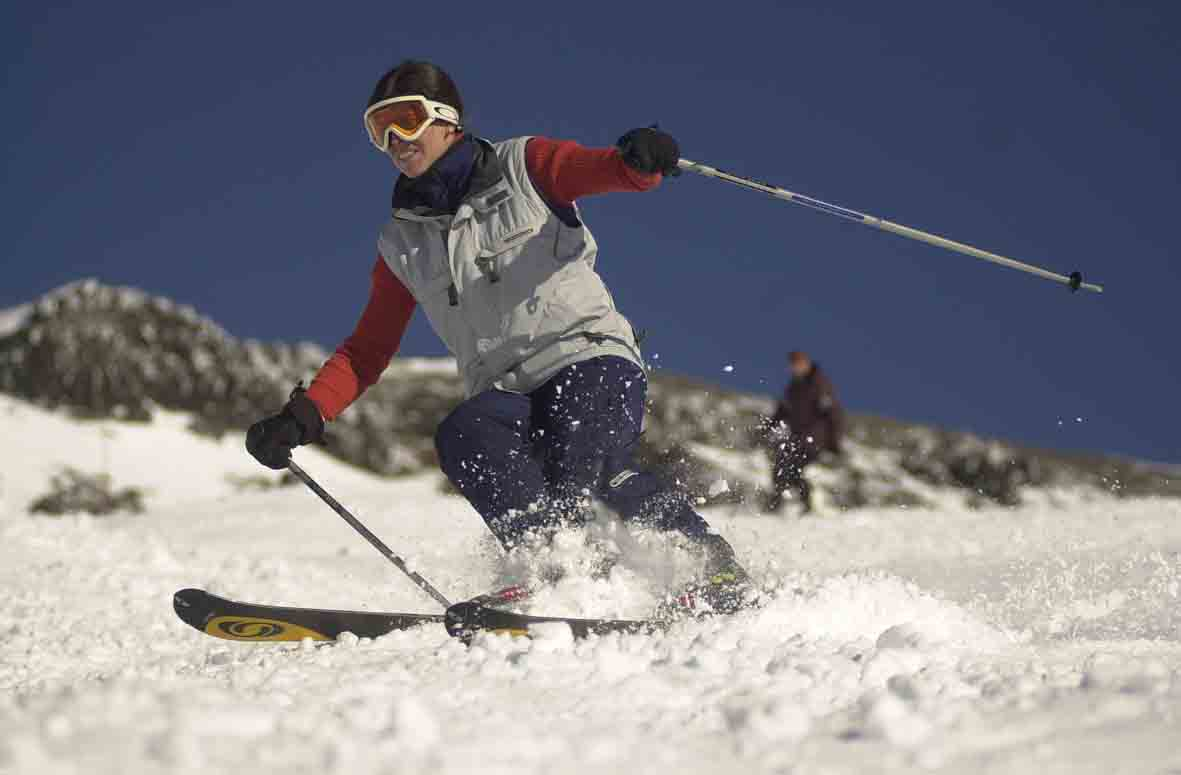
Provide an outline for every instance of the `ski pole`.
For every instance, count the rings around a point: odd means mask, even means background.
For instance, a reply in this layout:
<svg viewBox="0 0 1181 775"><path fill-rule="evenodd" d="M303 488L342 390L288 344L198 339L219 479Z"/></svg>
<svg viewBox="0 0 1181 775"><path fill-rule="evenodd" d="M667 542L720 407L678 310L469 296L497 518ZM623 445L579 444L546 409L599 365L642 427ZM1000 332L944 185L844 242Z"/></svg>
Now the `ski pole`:
<svg viewBox="0 0 1181 775"><path fill-rule="evenodd" d="M1104 291L1101 285L1083 282L1081 272L1075 271L1066 276L1049 270L903 225L786 190L782 188L730 173L696 162L682 158L678 163L679 168L762 192L783 200L918 241L1022 271L1067 285L1073 291L1083 289L1099 292Z"/></svg>
<svg viewBox="0 0 1181 775"><path fill-rule="evenodd" d="M289 460L288 469L314 492L385 557L412 580L416 585L442 605L446 609L452 605L447 598L418 573L410 569L402 558L393 553L392 550L328 493L300 467L293 461Z"/></svg>

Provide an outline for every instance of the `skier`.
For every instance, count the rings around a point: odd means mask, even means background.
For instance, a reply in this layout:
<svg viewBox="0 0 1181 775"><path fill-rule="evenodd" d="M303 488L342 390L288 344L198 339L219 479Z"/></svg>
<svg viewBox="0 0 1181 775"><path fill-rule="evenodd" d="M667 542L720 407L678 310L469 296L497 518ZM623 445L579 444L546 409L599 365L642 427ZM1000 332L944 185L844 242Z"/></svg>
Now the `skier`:
<svg viewBox="0 0 1181 775"><path fill-rule="evenodd" d="M768 511L777 511L781 506L783 492L794 489L800 499L803 513L811 513L813 506L811 488L804 474L805 467L818 459L824 450L839 455L844 431L844 410L826 373L803 351L793 351L788 354L788 364L792 377L774 414L769 420L768 437L771 442L773 490L767 505Z"/></svg>
<svg viewBox="0 0 1181 775"><path fill-rule="evenodd" d="M393 189L393 215L380 231L369 299L355 329L319 371L306 391L298 386L281 412L250 427L246 447L264 466L285 468L293 447L321 440L324 428L378 379L397 350L414 308L422 305L432 326L458 362L467 398L439 424L435 439L440 467L507 550L560 527L584 522L593 496L626 520L685 535L704 558L704 572L685 598L704 600L713 611L733 611L753 596L750 582L728 543L693 509L687 497L631 463L645 408L646 375L635 335L594 268L598 247L575 202L594 193L647 191L678 169L679 148L673 137L655 128L631 129L613 149L596 149L540 137L521 137L492 144L465 131L463 102L453 81L442 69L428 62L405 61L379 78L362 118L370 140L401 172Z"/></svg>

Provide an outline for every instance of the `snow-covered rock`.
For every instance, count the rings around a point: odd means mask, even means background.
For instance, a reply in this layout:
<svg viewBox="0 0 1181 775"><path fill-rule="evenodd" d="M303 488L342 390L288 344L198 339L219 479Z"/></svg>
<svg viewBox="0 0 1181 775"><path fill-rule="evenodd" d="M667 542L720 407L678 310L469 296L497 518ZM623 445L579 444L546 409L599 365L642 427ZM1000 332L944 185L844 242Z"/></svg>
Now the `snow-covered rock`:
<svg viewBox="0 0 1181 775"><path fill-rule="evenodd" d="M194 428L212 436L241 434L251 422L279 408L296 381L310 379L327 355L318 345L241 341L190 307L137 290L86 280L66 285L29 304L0 313L0 390L50 408L63 407L82 417L148 420L161 409L187 413ZM844 458L823 461L808 471L827 512L871 506L935 507L952 499L972 505L1014 505L1036 493L1052 499L1059 490L1104 495L1181 494L1181 477L1162 468L1113 459L1073 457L1031 452L992 440L869 416L853 416ZM741 394L654 369L640 457L645 464L662 471L702 503L757 503L770 483L770 462L757 437L760 420L774 409L770 397ZM396 359L384 378L330 427L331 452L342 459L381 474L410 474L434 469L433 433L437 424L462 396L453 361Z"/></svg>

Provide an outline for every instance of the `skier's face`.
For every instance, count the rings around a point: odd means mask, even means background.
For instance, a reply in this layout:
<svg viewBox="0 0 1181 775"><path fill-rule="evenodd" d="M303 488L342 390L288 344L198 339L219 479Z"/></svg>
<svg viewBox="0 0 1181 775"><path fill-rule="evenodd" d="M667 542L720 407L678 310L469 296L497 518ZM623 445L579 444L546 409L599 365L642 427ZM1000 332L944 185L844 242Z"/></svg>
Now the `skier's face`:
<svg viewBox="0 0 1181 775"><path fill-rule="evenodd" d="M453 125L437 120L418 139L408 142L393 136L387 152L397 169L408 177L416 178L426 172L450 147L462 137L462 133Z"/></svg>
<svg viewBox="0 0 1181 775"><path fill-rule="evenodd" d="M800 378L807 376L811 369L811 362L806 359L793 359L790 363L790 370L795 377Z"/></svg>

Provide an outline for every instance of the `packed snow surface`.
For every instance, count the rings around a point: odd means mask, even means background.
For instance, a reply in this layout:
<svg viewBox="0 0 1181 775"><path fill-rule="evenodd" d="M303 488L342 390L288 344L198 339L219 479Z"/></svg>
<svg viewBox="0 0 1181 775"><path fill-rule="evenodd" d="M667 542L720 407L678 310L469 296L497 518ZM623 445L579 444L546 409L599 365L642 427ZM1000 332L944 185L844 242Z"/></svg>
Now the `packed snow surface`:
<svg viewBox="0 0 1181 775"><path fill-rule="evenodd" d="M1070 492L1021 510L877 510L801 519L719 508L708 515L773 595L766 607L728 619L683 623L666 633L572 640L564 627L549 628L533 640L485 636L466 648L432 625L370 641L347 637L336 644L246 644L215 640L181 624L171 612L171 593L188 585L259 603L434 612L436 606L303 487L269 487L278 477L254 466L235 437L217 441L189 434L184 417L163 413L151 425L77 421L0 395L0 773L338 773L876 772L1161 773L1181 771L1181 506L1171 501L1072 500ZM433 476L383 481L310 450L299 450L300 463L453 600L486 590L519 570L500 556L476 515ZM685 563L666 540L597 527L624 555L607 579L593 580L577 572L588 551L579 532L561 537L546 560L574 570L534 603L541 613L642 615ZM28 515L28 502L45 491L50 473L65 465L109 473L116 487L145 487L147 514L107 517Z"/></svg>

